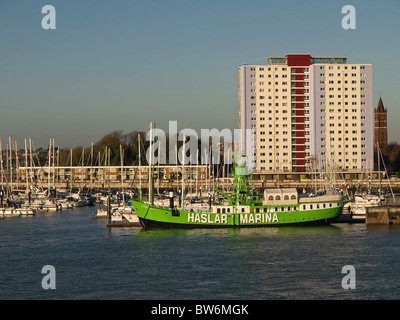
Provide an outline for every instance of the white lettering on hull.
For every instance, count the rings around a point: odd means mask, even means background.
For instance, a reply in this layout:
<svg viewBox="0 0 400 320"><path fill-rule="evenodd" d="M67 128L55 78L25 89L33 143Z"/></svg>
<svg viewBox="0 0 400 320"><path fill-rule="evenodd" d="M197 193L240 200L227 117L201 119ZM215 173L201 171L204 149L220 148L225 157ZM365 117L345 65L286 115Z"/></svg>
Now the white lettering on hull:
<svg viewBox="0 0 400 320"><path fill-rule="evenodd" d="M219 225L224 224L228 224L228 214L202 213L188 212L187 217L187 223L212 224L217 224ZM239 224L261 224L278 223L279 221L277 213L257 213L255 214L251 213L246 214L240 214L239 219Z"/></svg>
<svg viewBox="0 0 400 320"><path fill-rule="evenodd" d="M225 214L216 214L200 213L196 213L188 212L188 223L192 223L211 224L227 224L228 220L228 216Z"/></svg>
<svg viewBox="0 0 400 320"><path fill-rule="evenodd" d="M276 213L263 213L253 214L249 213L251 214L240 214L240 224L262 224L273 223L280 222Z"/></svg>

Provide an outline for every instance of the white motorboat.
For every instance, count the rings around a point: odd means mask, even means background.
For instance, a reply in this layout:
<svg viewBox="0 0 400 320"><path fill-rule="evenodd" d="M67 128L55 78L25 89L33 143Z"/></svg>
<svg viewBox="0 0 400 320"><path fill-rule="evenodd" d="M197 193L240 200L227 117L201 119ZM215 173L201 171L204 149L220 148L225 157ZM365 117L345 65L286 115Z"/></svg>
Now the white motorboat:
<svg viewBox="0 0 400 320"><path fill-rule="evenodd" d="M17 214L19 211L19 215L22 216L31 216L36 214L36 210L31 208L27 208L21 207L23 208L15 208L14 210Z"/></svg>
<svg viewBox="0 0 400 320"><path fill-rule="evenodd" d="M15 208L0 208L0 213L2 213L4 217L18 217L20 216L20 212L16 211L15 212Z"/></svg>
<svg viewBox="0 0 400 320"><path fill-rule="evenodd" d="M383 200L378 195L370 194L357 194L354 198L354 203L353 201L350 205L350 211L354 219L355 218L365 218L366 216L366 208L379 206L382 204Z"/></svg>
<svg viewBox="0 0 400 320"><path fill-rule="evenodd" d="M114 207L111 213L111 222L114 223L116 222L119 223L127 222L132 224L133 223L140 223L140 222L132 206L123 206L121 207Z"/></svg>
<svg viewBox="0 0 400 320"><path fill-rule="evenodd" d="M107 210L99 208L96 213L92 213L90 214L90 218L95 219L103 219L107 218Z"/></svg>

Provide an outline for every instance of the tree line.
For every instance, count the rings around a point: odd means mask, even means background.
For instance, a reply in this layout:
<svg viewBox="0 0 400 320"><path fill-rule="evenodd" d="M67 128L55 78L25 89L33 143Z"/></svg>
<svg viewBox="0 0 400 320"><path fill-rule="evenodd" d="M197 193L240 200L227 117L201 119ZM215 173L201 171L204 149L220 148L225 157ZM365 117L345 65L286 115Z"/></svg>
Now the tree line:
<svg viewBox="0 0 400 320"><path fill-rule="evenodd" d="M399 146L397 142L391 142L385 147L381 149L382 154L381 161L381 170L382 170L386 169L388 173L395 173L399 178L400 176L400 144ZM378 168L378 156L376 150L374 153L374 165L376 171ZM383 161L382 163L382 159L383 157Z"/></svg>
<svg viewBox="0 0 400 320"><path fill-rule="evenodd" d="M72 149L72 165L71 162L71 149L66 148L58 150L57 161L59 166L81 166L100 165L121 166L120 150L122 147L124 160L123 164L131 166L139 164L139 141L140 139L141 165L148 165L145 154L151 143L146 140L146 132L133 130L135 131L124 134L122 130L116 130L104 136L90 147L77 146ZM400 177L400 145L396 142L391 142L382 150L381 165L381 170L386 169L388 173L395 174ZM48 163L48 150L42 150L42 155L39 160L41 165ZM374 153L374 170L378 170L378 156L376 150ZM170 163L168 149L166 153L167 159L167 163ZM182 146L183 142L178 140L178 149ZM169 145L169 137L167 133L166 137L167 145Z"/></svg>
<svg viewBox="0 0 400 320"><path fill-rule="evenodd" d="M71 149L63 149L59 150L58 159L59 166L89 166L91 165L96 166L100 165L121 166L121 147L123 151L123 165L137 165L139 162L139 140L140 138L141 160L141 164L146 165L147 163L145 155L145 150L147 150L149 143L146 139L146 132L138 131L133 131L124 135L122 130L117 130L103 136L100 140L89 147L77 146ZM71 161L71 154L72 156L72 164ZM44 159L43 160L48 161L48 159Z"/></svg>
<svg viewBox="0 0 400 320"><path fill-rule="evenodd" d="M58 150L57 161L59 166L103 166L107 165L112 166L121 166L121 148L123 152L123 164L130 166L139 165L139 140L140 142L140 161L141 165L148 165L146 157L146 152L150 146L150 141L147 141L146 136L147 132L133 130L131 133L124 134L122 130L117 130L103 136L100 140L89 147L77 146L71 149L62 149ZM40 161L42 166L48 163L48 156L46 159L46 154L43 154ZM180 150L184 141L177 140L177 150ZM166 150L166 163L170 163L169 156L168 150ZM167 132L166 137L166 144L169 145L169 135ZM201 140L198 138L198 147L201 147ZM157 149L154 154L157 156ZM72 155L72 164L71 161L71 153ZM48 154L48 150L45 152Z"/></svg>

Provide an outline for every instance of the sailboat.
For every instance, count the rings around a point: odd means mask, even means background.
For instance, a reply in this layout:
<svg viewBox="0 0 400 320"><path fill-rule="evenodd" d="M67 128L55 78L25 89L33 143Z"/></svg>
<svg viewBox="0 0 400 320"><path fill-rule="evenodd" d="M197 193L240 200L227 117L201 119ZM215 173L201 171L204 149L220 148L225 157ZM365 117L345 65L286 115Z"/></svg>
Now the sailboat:
<svg viewBox="0 0 400 320"><path fill-rule="evenodd" d="M350 203L350 211L354 219L355 218L365 218L366 214L367 208L370 207L382 206L386 198L382 195L381 188L382 190L381 183L381 168L380 163L381 157L385 170L387 176L386 167L383 158L382 154L379 147L379 144L377 143L378 167L379 186L378 190L378 194L374 194L370 192L359 193L355 194L354 198L354 202ZM392 196L394 196L392 189Z"/></svg>
<svg viewBox="0 0 400 320"><path fill-rule="evenodd" d="M342 213L344 204L348 201L342 195L336 194L316 196L312 197L299 195L296 189L264 189L264 199L254 198L253 190L249 188L249 171L246 165L246 154L239 152L233 154L233 179L232 194L228 195L220 190L214 189L228 199L228 204L213 204L210 198L208 211L179 209L174 206L173 198L171 198L170 207L154 206L154 176L150 180L150 203L131 200L131 204L144 228L191 228L270 227L315 224L328 224L339 217ZM151 130L154 130L154 123L151 123Z"/></svg>

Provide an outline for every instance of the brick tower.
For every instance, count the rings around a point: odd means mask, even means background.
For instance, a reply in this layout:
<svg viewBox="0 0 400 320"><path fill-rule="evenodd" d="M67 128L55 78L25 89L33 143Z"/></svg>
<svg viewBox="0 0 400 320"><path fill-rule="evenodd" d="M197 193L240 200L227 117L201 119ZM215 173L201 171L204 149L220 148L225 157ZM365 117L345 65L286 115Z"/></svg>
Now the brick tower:
<svg viewBox="0 0 400 320"><path fill-rule="evenodd" d="M379 143L379 148L382 150L386 150L388 144L387 125L387 108L384 108L384 106L381 97L380 97L377 108L375 108L374 113L375 117L374 140L374 150L377 150L377 143Z"/></svg>

